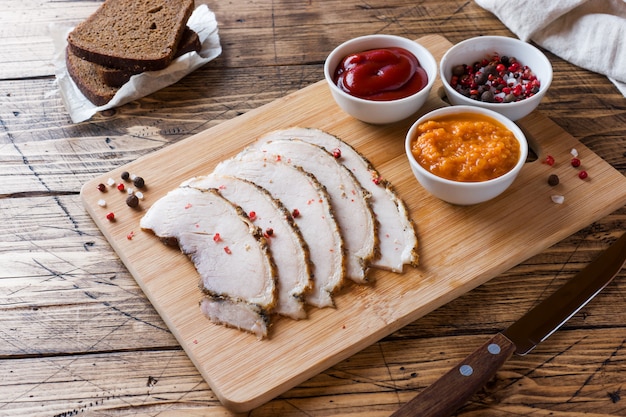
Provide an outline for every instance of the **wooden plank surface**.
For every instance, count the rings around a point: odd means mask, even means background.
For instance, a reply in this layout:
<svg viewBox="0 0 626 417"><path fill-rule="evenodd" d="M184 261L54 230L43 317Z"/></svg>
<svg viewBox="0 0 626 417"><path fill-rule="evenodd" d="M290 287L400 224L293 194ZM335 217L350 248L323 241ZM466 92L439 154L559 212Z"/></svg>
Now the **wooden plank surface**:
<svg viewBox="0 0 626 417"><path fill-rule="evenodd" d="M466 0L412 0L328 1L264 0L201 1L216 12L224 51L221 57L162 91L79 124L71 123L60 99L50 63L52 51L46 28L51 23L77 23L98 7L102 0L8 0L0 2L0 36L4 42L0 62L0 262L0 416L243 416L268 417L343 416L386 417L498 330L507 326L589 262L626 229L626 208L622 207L465 294L413 322L248 413L234 413L224 408L82 205L78 190L89 180L317 82L323 77L322 64L328 50L350 37L374 33L391 33L415 39L427 34L439 34L456 43L469 37L487 34L515 36L491 14ZM559 417L624 416L626 310L624 304L626 270L560 330L525 358L514 357L488 386L458 411L457 416L550 415ZM538 110L624 175L626 171L626 116L623 97L605 77L575 66L546 51L555 71L554 82Z"/></svg>
<svg viewBox="0 0 626 417"><path fill-rule="evenodd" d="M246 411L260 405L416 319L514 266L596 220L626 204L626 179L616 170L541 114L535 113L520 122L539 157L528 163L512 188L497 200L471 207L456 207L432 198L417 184L408 167L404 153L404 137L412 119L388 126L373 126L355 120L338 109L332 100L326 84L322 81L211 129L89 181L81 192L87 209L221 401L234 411ZM153 202L186 179L209 173L216 164L238 152L260 135L290 126L318 127L345 140L365 155L396 188L408 206L419 232L421 265L417 269L407 268L404 274L375 271L375 285L362 287L349 285L336 299L336 309L311 310L309 319L297 322L284 319L276 320L268 340L258 342L254 336L208 323L199 310L198 277L186 256L163 245L150 234L139 230L138 222L143 213ZM148 184L141 210L130 210L124 203L125 194L113 189L101 194L96 187L110 178L119 179L123 170L143 176ZM418 39L439 59L451 44L441 36L428 36ZM582 182L569 164L571 149L577 149L591 178ZM438 82L425 109L442 106ZM563 179L560 186L552 189L545 180L553 171ZM546 155L553 155L559 162L554 168L542 163ZM549 196L562 193L566 199L563 205L554 204ZM116 212L116 222L110 222L103 217L110 211ZM104 198L108 205L104 209L96 203ZM164 169L165 161L178 162ZM601 208L595 202L603 200Z"/></svg>

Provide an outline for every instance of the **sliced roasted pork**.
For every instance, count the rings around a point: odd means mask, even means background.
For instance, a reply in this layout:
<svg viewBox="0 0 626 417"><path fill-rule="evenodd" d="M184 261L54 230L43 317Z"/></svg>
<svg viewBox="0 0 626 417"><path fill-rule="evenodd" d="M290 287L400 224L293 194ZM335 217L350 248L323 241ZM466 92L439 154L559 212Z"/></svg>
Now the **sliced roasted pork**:
<svg viewBox="0 0 626 417"><path fill-rule="evenodd" d="M220 175L229 175L245 179L268 190L274 198L280 200L291 213L304 238L308 245L310 257L313 267L314 287L306 296L306 302L317 307L326 307L334 305L332 294L342 284L345 274L345 260L343 240L333 214L327 193L322 185L311 175L302 170L273 158L268 158L265 153L252 149L247 149L235 157L221 162L213 172Z"/></svg>
<svg viewBox="0 0 626 417"><path fill-rule="evenodd" d="M379 174L369 161L351 146L337 137L317 129L296 127L272 132L259 140L265 142L295 138L321 146L332 153L340 154L339 160L351 171L361 184L371 195L371 205L378 221L378 229L380 253L380 258L373 260L373 266L401 273L405 264L416 265L419 261L417 249L418 243L415 227L410 219L406 206L396 193L390 183L383 178Z"/></svg>
<svg viewBox="0 0 626 417"><path fill-rule="evenodd" d="M278 314L295 319L303 319L307 315L304 306L305 293L312 287L312 270L310 266L308 247L290 213L279 200L273 198L267 190L247 180L227 175L219 175L214 173L209 175L190 179L182 185L204 190L213 188L217 189L221 195L244 210L252 222L263 231L267 241L278 272L278 302L274 311ZM221 305L214 305L216 312Z"/></svg>
<svg viewBox="0 0 626 417"><path fill-rule="evenodd" d="M269 320L269 316L264 315L261 309L256 305L248 303L234 302L231 300L218 297L211 297L207 296L202 299L200 303L200 311L213 323L225 325L254 333L260 339L267 335Z"/></svg>
<svg viewBox="0 0 626 417"><path fill-rule="evenodd" d="M378 238L376 221L369 202L370 197L369 192L365 191L353 174L330 153L318 145L296 139L287 139L283 140L270 140L257 142L251 146L285 162L299 167L312 174L323 184L329 195L334 214L342 234L346 248L347 258L347 277L358 283L363 283L367 281L367 273L371 263L378 255Z"/></svg>
<svg viewBox="0 0 626 417"><path fill-rule="evenodd" d="M206 298L202 303L202 309L212 321L255 333L259 338L267 335L270 314L276 303L276 270L266 242L259 228L252 224L242 210L224 198L214 189L204 191L188 187L180 187L171 191L152 205L140 221L141 229L148 229L167 243L177 242L182 252L189 256L200 276L200 286ZM212 308L217 305L225 306L222 308Z"/></svg>

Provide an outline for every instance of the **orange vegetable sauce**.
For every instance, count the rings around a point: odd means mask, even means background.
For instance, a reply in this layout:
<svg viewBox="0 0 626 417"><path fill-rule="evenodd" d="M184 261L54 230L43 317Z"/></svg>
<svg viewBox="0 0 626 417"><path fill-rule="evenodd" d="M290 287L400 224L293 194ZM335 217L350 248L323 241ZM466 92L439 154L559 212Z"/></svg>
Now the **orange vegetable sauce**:
<svg viewBox="0 0 626 417"><path fill-rule="evenodd" d="M435 175L452 180L464 182L476 182L490 180L503 175L512 169L520 158L520 148L519 143L511 131L495 120L482 115L467 113L467 114L443 116L423 123L417 127L411 148L413 156L420 165Z"/></svg>

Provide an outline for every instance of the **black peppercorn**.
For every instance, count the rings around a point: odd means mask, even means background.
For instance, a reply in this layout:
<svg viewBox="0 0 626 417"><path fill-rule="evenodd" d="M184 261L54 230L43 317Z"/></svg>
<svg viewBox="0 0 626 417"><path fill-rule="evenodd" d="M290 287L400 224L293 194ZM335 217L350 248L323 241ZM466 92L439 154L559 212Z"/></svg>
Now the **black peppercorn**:
<svg viewBox="0 0 626 417"><path fill-rule="evenodd" d="M551 174L548 179L548 184L551 186L555 186L559 184L559 177L555 174Z"/></svg>
<svg viewBox="0 0 626 417"><path fill-rule="evenodd" d="M494 102L494 95L492 91L486 91L481 94L481 101L486 102Z"/></svg>
<svg viewBox="0 0 626 417"><path fill-rule="evenodd" d="M504 98L503 102L507 103L514 102L516 99L515 95L511 93L508 93Z"/></svg>
<svg viewBox="0 0 626 417"><path fill-rule="evenodd" d="M452 70L452 74L456 76L461 76L464 74L465 70L464 66L462 65L455 65Z"/></svg>
<svg viewBox="0 0 626 417"><path fill-rule="evenodd" d="M121 173L121 178L126 181L130 178L130 176L129 172L125 171Z"/></svg>
<svg viewBox="0 0 626 417"><path fill-rule="evenodd" d="M496 65L493 63L489 63L491 64L488 64L484 71L488 75L496 76L498 73Z"/></svg>
<svg viewBox="0 0 626 417"><path fill-rule="evenodd" d="M488 80L488 75L486 71L484 72L477 73L479 74L475 76L475 82L479 85L484 85Z"/></svg>
<svg viewBox="0 0 626 417"><path fill-rule="evenodd" d="M145 184L144 179L141 177L138 176L134 178L133 183L135 187L139 188L143 188Z"/></svg>
<svg viewBox="0 0 626 417"><path fill-rule="evenodd" d="M133 194L132 194L128 196L126 200L126 203L129 207L134 208L138 207L139 203L139 200L137 196Z"/></svg>

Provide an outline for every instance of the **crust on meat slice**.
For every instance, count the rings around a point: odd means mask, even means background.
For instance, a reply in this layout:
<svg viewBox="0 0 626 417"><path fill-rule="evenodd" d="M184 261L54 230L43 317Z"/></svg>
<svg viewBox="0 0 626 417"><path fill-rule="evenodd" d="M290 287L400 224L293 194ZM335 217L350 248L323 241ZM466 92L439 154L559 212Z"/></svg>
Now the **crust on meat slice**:
<svg viewBox="0 0 626 417"><path fill-rule="evenodd" d="M200 276L200 288L210 304L218 300L229 310L212 317L220 317L218 323L255 333L259 338L267 335L270 314L276 303L276 269L270 254L267 243L259 229L250 222L241 209L224 198L214 189L203 191L188 187L180 187L171 191L152 205L140 221L141 228L150 230L157 236L169 243L175 240L183 253L189 256ZM239 323L238 317L246 317Z"/></svg>
<svg viewBox="0 0 626 417"><path fill-rule="evenodd" d="M327 193L315 177L298 168L275 159L267 158L265 153L248 148L235 157L221 162L213 172L222 175L230 175L250 181L268 190L274 198L280 200L291 213L298 213L293 216L308 246L313 269L313 288L306 296L306 303L318 307L328 307L335 306L331 295L343 284L345 275L345 251L342 237L334 217Z"/></svg>
<svg viewBox="0 0 626 417"><path fill-rule="evenodd" d="M278 302L273 312L294 319L305 319L307 315L304 305L305 293L311 289L313 284L308 247L291 215L279 200L274 199L267 190L247 180L227 175L220 175L213 173L206 176L196 177L186 181L181 185L204 190L213 188L218 190L221 195L244 210L248 215L251 221L264 232L278 272ZM216 308L220 304L206 302L206 311L222 311Z"/></svg>
<svg viewBox="0 0 626 417"><path fill-rule="evenodd" d="M250 146L265 152L273 158L281 157L283 161L299 167L312 174L323 184L329 195L334 214L343 237L346 248L347 258L347 277L353 281L360 284L367 282L367 274L371 264L379 255L377 224L374 214L370 205L370 193L365 190L351 172L326 150L318 145L296 139L287 139L283 140L271 140L258 142Z"/></svg>
<svg viewBox="0 0 626 417"><path fill-rule="evenodd" d="M341 155L339 159L355 176L361 184L371 195L371 204L378 222L380 257L373 261L373 266L382 269L398 272L402 272L404 265L418 265L419 261L417 236L414 223L410 218L406 205L394 190L390 182L383 178L367 159L349 144L338 138L319 129L298 127L271 132L258 140L263 141L271 141L295 138L321 146L330 152L338 150Z"/></svg>

